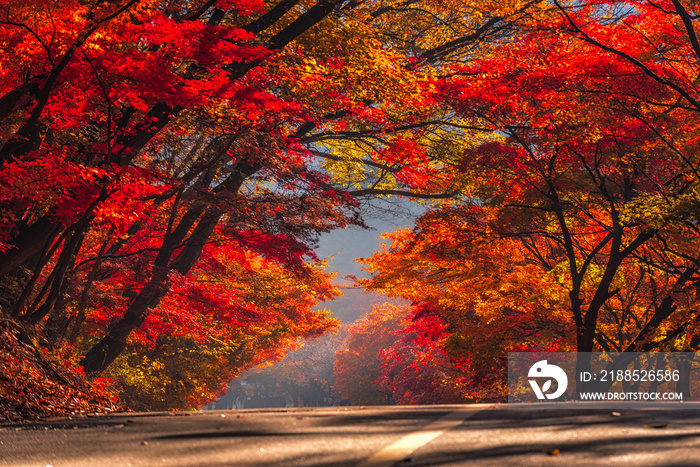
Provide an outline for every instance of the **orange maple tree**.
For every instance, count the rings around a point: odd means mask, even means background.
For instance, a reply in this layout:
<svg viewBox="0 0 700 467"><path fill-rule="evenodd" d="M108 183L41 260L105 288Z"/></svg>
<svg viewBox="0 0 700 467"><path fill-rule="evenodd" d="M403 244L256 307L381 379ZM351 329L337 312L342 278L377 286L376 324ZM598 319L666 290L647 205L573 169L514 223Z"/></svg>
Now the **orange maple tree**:
<svg viewBox="0 0 700 467"><path fill-rule="evenodd" d="M480 125L486 133L469 141L458 167L466 179L461 201L427 213L412 232L395 233L391 250L376 255L368 262L375 276L367 285L396 295L433 304L448 322L456 323L452 333L466 344L463 353L483 357L486 348L493 364L509 350L528 349L647 351L693 349L700 326L697 316L700 257L697 253L698 229L697 89L694 85L700 54L695 34L694 2L580 1L576 6L555 2L513 24L513 35L476 60L459 63L439 86L446 102L475 127ZM587 371L590 364L582 353L576 371ZM478 332L457 324L461 321L475 324ZM613 365L624 364L627 357L622 355ZM474 336L489 336L478 343Z"/></svg>

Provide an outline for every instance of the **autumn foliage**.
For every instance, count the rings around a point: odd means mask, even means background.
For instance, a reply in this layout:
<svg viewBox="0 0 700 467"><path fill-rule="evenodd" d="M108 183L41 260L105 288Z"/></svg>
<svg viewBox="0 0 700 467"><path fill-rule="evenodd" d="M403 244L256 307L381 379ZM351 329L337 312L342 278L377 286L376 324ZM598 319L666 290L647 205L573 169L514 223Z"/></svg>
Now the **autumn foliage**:
<svg viewBox="0 0 700 467"><path fill-rule="evenodd" d="M380 352L390 347L401 338L396 333L407 324L409 312L404 308L386 304L381 307L375 306L373 310L354 323L349 327L346 348L337 352L334 369L335 379L335 385L341 395L353 404L363 405L379 405L397 402L392 396L392 391L383 386L380 381L383 374L383 366L384 360Z"/></svg>
<svg viewBox="0 0 700 467"><path fill-rule="evenodd" d="M390 3L321 0L75 1L0 1L0 301L3 316L22 326L39 349L79 364L90 378L108 373L130 398L151 398L159 406L193 407L214 396L229 379L254 364L279 359L302 338L317 336L335 327L335 320L311 307L336 293L311 248L321 233L350 225L362 225L360 199L380 195L409 195L424 198L450 198L459 187L459 175L453 168L454 124L435 98L437 65L452 52L449 43L470 44L488 34L490 4L460 8L460 22L446 26L455 13L442 2L428 2L419 17Z"/></svg>
<svg viewBox="0 0 700 467"><path fill-rule="evenodd" d="M450 335L446 324L435 311L423 306L411 309L411 320L403 329L395 330L394 334L400 337L391 346L380 351L379 355L383 363L382 373L377 382L379 387L389 392L397 403L405 405L463 403L474 401L474 389L473 378L469 371L468 362L457 354L449 355L447 351Z"/></svg>
<svg viewBox="0 0 700 467"><path fill-rule="evenodd" d="M351 0L135 0L105 1L0 0L0 303L3 317L22 327L36 347L82 366L89 377L110 374L134 400L152 396L162 406L194 406L214 397L229 378L258 363L277 360L302 339L332 330L337 322L313 306L337 294L312 249L322 232L362 223L362 201L375 195L437 200L411 231L397 232L367 264L374 276L366 286L414 301L411 336L394 349L392 381L406 375L400 396L417 402L431 399L410 389L411 381L447 381L429 392L466 387L466 398L501 394L503 358L509 349L608 350L689 349L700 327L697 317L698 252L698 76L700 49L695 28L697 4L690 1L474 2ZM457 366L454 374L435 363L430 372L407 378L427 356Z"/></svg>
<svg viewBox="0 0 700 467"><path fill-rule="evenodd" d="M107 413L125 409L110 391L109 382L102 379L87 381L84 373L75 371L74 363L64 361L60 358L48 358L41 350L36 348L26 334L13 323L4 319L0 323L0 422L15 422L64 415L84 416L88 414Z"/></svg>
<svg viewBox="0 0 700 467"><path fill-rule="evenodd" d="M453 75L439 84L445 104L485 133L471 140L458 165L465 182L462 199L424 214L414 229L389 235L390 245L366 262L374 278L364 283L372 289L434 306L476 373L498 375L507 352L521 350L635 351L696 349L700 324L697 319L699 268L697 214L698 165L697 150L698 95L695 84L700 56L696 35L695 3L675 1L663 2L554 2L513 24L511 40L493 46L488 53L455 66ZM484 384L480 397L498 394L498 381ZM590 362L580 357L577 371L589 368Z"/></svg>

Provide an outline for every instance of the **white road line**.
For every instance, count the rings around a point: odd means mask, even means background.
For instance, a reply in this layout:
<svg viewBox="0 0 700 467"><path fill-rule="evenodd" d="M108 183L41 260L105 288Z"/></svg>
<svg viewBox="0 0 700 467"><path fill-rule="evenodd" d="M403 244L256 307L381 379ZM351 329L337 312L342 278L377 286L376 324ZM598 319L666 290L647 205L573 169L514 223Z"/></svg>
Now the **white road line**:
<svg viewBox="0 0 700 467"><path fill-rule="evenodd" d="M401 460L419 448L427 444L445 432L459 425L465 420L471 417L482 410L473 408L464 408L452 412L427 425L420 430L416 431L405 436L394 443L378 451L369 458L357 465L357 467L388 467Z"/></svg>

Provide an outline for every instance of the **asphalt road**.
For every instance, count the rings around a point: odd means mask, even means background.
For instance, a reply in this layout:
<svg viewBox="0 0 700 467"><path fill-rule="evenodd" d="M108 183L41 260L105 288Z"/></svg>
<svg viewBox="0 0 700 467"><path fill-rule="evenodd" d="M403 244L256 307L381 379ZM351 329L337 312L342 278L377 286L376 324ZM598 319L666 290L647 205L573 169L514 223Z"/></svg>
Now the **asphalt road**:
<svg viewBox="0 0 700 467"><path fill-rule="evenodd" d="M244 410L239 411L110 415L76 419L58 419L20 425L0 425L0 466L110 466L330 466L334 467L423 466L507 466L530 465L700 466L700 404L684 404L679 408L587 405L583 408L563 408L544 405L514 408L503 406L343 407L335 408Z"/></svg>

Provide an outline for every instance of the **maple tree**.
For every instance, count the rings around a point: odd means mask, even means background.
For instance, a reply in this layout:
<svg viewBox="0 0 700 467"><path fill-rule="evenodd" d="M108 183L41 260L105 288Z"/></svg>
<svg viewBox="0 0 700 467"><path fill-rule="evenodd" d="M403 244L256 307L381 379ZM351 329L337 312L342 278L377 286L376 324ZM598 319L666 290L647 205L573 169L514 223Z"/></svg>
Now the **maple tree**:
<svg viewBox="0 0 700 467"><path fill-rule="evenodd" d="M199 342L204 327L241 326L239 314L254 313L245 306L235 306L228 316L211 311L242 299L235 288L250 286L250 282L203 278L204 269L220 266L210 260L219 254L240 267L279 267L275 277L291 278L292 287L313 289L303 300L327 299L327 285L318 288L311 248L319 233L352 224L362 225L358 199L368 196L402 194L426 198L447 198L457 191L461 182L449 162L459 154L455 132L463 131L461 123L434 98L441 62L464 52L456 46L478 49L489 39L503 33L503 17L522 14L522 8L513 5L469 4L454 8L440 1L425 1L418 10L408 2L309 0L160 1L154 0L0 2L2 64L0 68L0 291L3 314L37 329L36 339L55 351L84 355L80 362L90 376L106 371L122 354L144 353L143 334L153 343L177 321L185 331L174 338ZM334 326L322 314L284 322L289 336L258 355L273 358L300 337L322 333ZM254 310L273 322L280 315L262 294ZM166 312L175 294L189 297L177 303L181 317ZM207 281L227 298L220 300L203 285ZM240 327L246 338L256 339L257 329ZM251 357L240 363L240 369L256 361Z"/></svg>
<svg viewBox="0 0 700 467"><path fill-rule="evenodd" d="M522 90L517 101L495 103L489 95L486 112L480 103L478 111L507 137L482 147L475 164L465 160L466 171L478 168L479 176L493 175L489 188L499 197L501 224L498 229L505 234L532 234L537 240L533 249L545 270L564 262L568 270L569 308L577 328L576 348L580 353L608 347L599 324L606 306L624 300L625 286L632 290L642 281L636 300L648 319L633 324L634 336L622 350L652 350L674 341L687 343L697 331L695 285L698 279L698 258L691 245L697 242L694 208L696 178L694 108L691 95L678 83L695 74L692 40L687 41L677 31L688 26L679 2L670 11L644 1L627 8L620 2L592 3L573 9L557 5L556 30L565 34L527 32L515 56L545 49L553 54L539 70L531 60L528 72L514 61L496 72L485 60L492 87L494 75ZM642 268L652 271L649 275L628 281ZM523 211L528 221L524 225L514 217ZM576 26L576 18L586 22L586 31ZM602 44L614 39L617 49Z"/></svg>
<svg viewBox="0 0 700 467"><path fill-rule="evenodd" d="M404 297L439 305L440 313L449 322L469 321L489 337L495 357L517 348L554 349L639 351L690 349L698 330L697 307L700 258L697 254L697 92L694 85L700 49L695 38L693 8L676 2L554 2L516 25L511 39L491 48L488 55L452 67L453 75L439 84L448 103L468 121L489 131L471 141L459 163L466 180L462 201L427 214L413 232L395 233L390 251L376 255L369 263L376 276L367 285ZM497 336L513 324L520 335L501 342ZM472 340L463 352L478 355L484 346ZM591 363L580 357L577 371L585 371ZM454 331L458 338L474 332Z"/></svg>
<svg viewBox="0 0 700 467"><path fill-rule="evenodd" d="M470 402L474 400L474 392L473 375L466 360L448 354L446 340L454 336L447 330L448 325L441 319L436 311L426 306L413 306L410 322L402 329L394 332L401 337L389 347L380 351L382 363L382 373L377 382L378 386L391 394L396 403L404 405L413 404L441 404Z"/></svg>
<svg viewBox="0 0 700 467"><path fill-rule="evenodd" d="M335 386L341 395L355 405L377 405L388 404L397 402L392 398L391 391L381 386L379 381L383 374L383 359L379 352L390 347L401 338L397 333L408 324L409 310L404 307L400 307L388 304L380 306L374 306L373 310L354 323L349 326L347 343L345 348L337 352L334 368Z"/></svg>
<svg viewBox="0 0 700 467"><path fill-rule="evenodd" d="M529 259L517 240L506 238L499 241L496 233L486 234L473 213L459 205L428 213L418 220L415 230L404 229L385 236L391 243L366 261L368 270L374 277L361 281L370 289L413 301L416 315L412 329L405 329L407 344L417 340L425 350L425 358L403 364L409 375L416 369L444 372L445 377L430 379L445 384L444 388L424 386L422 391L412 391L419 396L426 398L451 395L452 399L501 400L507 392L506 381L507 366L505 357L508 351L551 350L571 351L575 332L566 310L566 288L559 281L562 275L544 274L539 266ZM400 346L392 352L394 360L406 359L401 353L420 355L421 346L413 345L405 350ZM429 369L431 360L437 368Z"/></svg>
<svg viewBox="0 0 700 467"><path fill-rule="evenodd" d="M130 339L129 351L122 354L105 373L120 386L123 400L129 407L158 410L198 408L217 397L224 391L228 382L236 378L247 368L280 360L286 351L299 346L299 339L312 338L337 327L337 320L330 318L328 312L314 309L319 300L327 300L340 293L330 284L331 275L320 270L321 263L301 281L271 261L249 253L235 261L235 252L229 248L221 249L226 256L215 258L204 257L188 277L172 283L171 291ZM86 325L91 326L96 317L88 316Z"/></svg>

